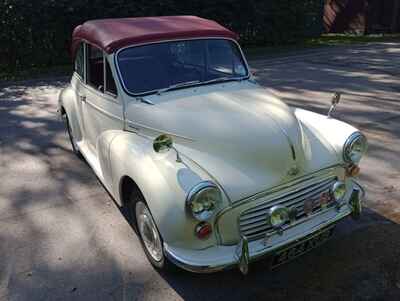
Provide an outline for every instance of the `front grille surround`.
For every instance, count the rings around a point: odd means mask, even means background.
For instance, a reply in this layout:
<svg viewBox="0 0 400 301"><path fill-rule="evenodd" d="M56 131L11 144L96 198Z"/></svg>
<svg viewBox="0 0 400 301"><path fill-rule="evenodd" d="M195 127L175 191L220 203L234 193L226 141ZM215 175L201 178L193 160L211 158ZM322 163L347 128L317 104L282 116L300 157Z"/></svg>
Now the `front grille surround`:
<svg viewBox="0 0 400 301"><path fill-rule="evenodd" d="M319 198L322 193L329 192L333 184L338 179L334 174L327 177L316 179L305 186L303 185L294 185L278 192L273 198L269 198L262 202L243 211L238 217L239 229L241 235L246 237L250 240L255 240L263 238L268 233L276 231L267 222L267 215L270 208L276 205L281 205L289 208L296 207L297 209L296 223L307 218L306 214L304 212L304 202L311 199L314 200ZM312 214L317 214L324 209L319 206L314 206ZM328 207L333 206L334 202L328 203Z"/></svg>

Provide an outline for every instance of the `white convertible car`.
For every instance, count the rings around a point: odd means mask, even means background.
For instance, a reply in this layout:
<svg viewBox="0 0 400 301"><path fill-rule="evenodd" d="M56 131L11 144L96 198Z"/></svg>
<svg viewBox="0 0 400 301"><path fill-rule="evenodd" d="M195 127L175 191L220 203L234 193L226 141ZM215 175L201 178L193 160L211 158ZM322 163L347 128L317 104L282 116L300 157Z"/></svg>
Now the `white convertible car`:
<svg viewBox="0 0 400 301"><path fill-rule="evenodd" d="M337 222L350 215L356 218L360 215L364 190L354 179L359 173L358 164L367 149L366 137L352 126L330 117L341 95L335 95L330 112L325 116L287 105L255 82L237 40L237 35L213 21L191 16L158 17L92 20L78 26L73 32L72 51L75 66L70 85L60 93L59 110L66 123L73 150L76 154L83 156L118 204L125 209L132 225L137 231L148 259L158 270L176 266L195 272L213 272L236 266L246 275L251 261L266 256L273 268L321 244L329 238Z"/></svg>

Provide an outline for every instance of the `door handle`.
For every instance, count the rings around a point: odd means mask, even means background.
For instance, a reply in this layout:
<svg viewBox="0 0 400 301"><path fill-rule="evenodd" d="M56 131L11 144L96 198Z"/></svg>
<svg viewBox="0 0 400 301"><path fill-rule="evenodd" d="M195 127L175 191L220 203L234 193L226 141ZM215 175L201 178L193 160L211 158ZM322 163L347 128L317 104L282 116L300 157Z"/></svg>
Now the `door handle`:
<svg viewBox="0 0 400 301"><path fill-rule="evenodd" d="M86 102L86 96L82 95L79 95L79 99L83 102Z"/></svg>

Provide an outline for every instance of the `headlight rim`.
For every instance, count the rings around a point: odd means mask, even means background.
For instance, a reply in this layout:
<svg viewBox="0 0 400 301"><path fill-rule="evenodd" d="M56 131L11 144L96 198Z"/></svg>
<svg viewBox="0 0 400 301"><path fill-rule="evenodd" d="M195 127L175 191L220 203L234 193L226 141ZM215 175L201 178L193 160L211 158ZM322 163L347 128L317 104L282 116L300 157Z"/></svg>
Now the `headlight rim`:
<svg viewBox="0 0 400 301"><path fill-rule="evenodd" d="M211 181L207 180L200 182L191 188L187 194L185 202L185 205L187 213L196 220L202 222L208 221L209 220L215 215L216 211L217 208L215 208L213 213L208 217L205 219L199 219L193 211L191 205L194 200L196 196L204 190L209 188L216 189L218 192L220 196L219 202L217 205L218 206L221 201L222 203L222 192L218 185Z"/></svg>
<svg viewBox="0 0 400 301"><path fill-rule="evenodd" d="M275 205L268 210L268 224L272 226L274 228L281 228L284 224L285 226L286 222L290 221L289 214L289 209L285 206L279 205ZM281 224L277 225L273 225L271 221L271 218L275 210L276 212L277 210L281 210L285 212L286 216L286 219L281 222Z"/></svg>
<svg viewBox="0 0 400 301"><path fill-rule="evenodd" d="M352 133L347 139L344 144L343 149L343 161L349 164L358 164L364 154L367 150L368 145L367 144L367 139L365 135L362 132L359 131ZM365 143L365 148L364 152L360 158L359 162L355 162L351 159L350 152L352 146L359 138L364 139Z"/></svg>
<svg viewBox="0 0 400 301"><path fill-rule="evenodd" d="M335 182L330 189L330 191L334 200L339 203L343 201L347 193L347 186L345 182L339 180ZM335 190L339 189L339 186L343 186L344 188L344 193L340 198L336 198L335 194Z"/></svg>

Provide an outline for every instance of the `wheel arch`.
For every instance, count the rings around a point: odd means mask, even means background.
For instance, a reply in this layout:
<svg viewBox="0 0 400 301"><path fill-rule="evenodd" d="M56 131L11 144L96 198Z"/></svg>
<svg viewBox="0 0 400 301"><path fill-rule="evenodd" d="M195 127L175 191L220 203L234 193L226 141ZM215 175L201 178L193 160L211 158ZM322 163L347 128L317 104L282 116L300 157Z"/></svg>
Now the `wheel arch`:
<svg viewBox="0 0 400 301"><path fill-rule="evenodd" d="M128 206L127 206L131 200L130 200L132 193L136 192L136 193L140 194L143 198L145 200L144 196L139 187L136 183L130 176L126 175L125 175L120 179L119 186L119 198L121 202L123 208L126 214L128 214L127 209L128 211ZM131 214L130 217L132 220L133 226L137 227L136 226L136 216L133 214Z"/></svg>
<svg viewBox="0 0 400 301"><path fill-rule="evenodd" d="M65 88L60 92L58 102L58 109L60 116L68 116L74 136L78 141L81 140L82 134L81 127L81 123L78 116L78 111L79 111L78 107L77 92L73 89L71 85Z"/></svg>
<svg viewBox="0 0 400 301"><path fill-rule="evenodd" d="M121 202L122 206L125 206L129 201L129 199L132 193L135 192L140 193L143 197L143 194L140 189L136 182L129 176L128 175L124 175L120 180L119 185L119 195Z"/></svg>
<svg viewBox="0 0 400 301"><path fill-rule="evenodd" d="M176 162L176 155L173 151L159 154L154 152L152 140L145 136L130 132L124 131L115 136L110 147L110 157L114 196L118 205L123 206L134 189L140 192L150 211L163 240L168 244L193 249L199 249L215 245L216 241L215 235L206 240L200 240L194 236L194 229L199 222L189 216L186 209L185 202L188 190L206 176L195 169L190 169L187 164ZM193 173L189 178L188 173Z"/></svg>

